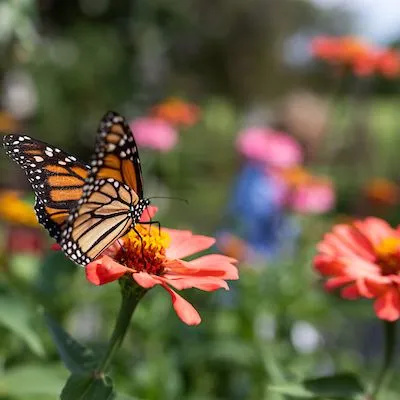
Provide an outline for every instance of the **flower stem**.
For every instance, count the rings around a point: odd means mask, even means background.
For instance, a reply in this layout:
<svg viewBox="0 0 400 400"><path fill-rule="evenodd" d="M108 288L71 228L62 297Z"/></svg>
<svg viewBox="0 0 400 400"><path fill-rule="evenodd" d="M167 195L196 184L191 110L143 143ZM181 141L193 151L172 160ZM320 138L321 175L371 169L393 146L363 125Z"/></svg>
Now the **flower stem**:
<svg viewBox="0 0 400 400"><path fill-rule="evenodd" d="M384 325L384 354L383 363L379 374L373 386L373 389L371 393L371 398L376 399L378 394L380 390L384 384L388 376L393 359L395 351L396 343L396 326L395 322L383 321Z"/></svg>
<svg viewBox="0 0 400 400"><path fill-rule="evenodd" d="M120 280L122 301L119 312L109 344L106 353L100 362L96 372L99 374L104 374L108 369L114 355L120 347L123 341L130 323L133 313L142 297L144 296L147 290L135 284L132 285L132 281L122 278Z"/></svg>

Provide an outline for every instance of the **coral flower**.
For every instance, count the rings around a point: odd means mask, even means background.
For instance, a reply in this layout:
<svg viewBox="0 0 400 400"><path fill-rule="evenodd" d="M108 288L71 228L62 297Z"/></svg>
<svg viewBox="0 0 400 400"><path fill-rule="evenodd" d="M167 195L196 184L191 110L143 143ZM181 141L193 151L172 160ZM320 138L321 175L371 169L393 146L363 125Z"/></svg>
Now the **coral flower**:
<svg viewBox="0 0 400 400"><path fill-rule="evenodd" d="M199 107L193 104L188 103L178 98L172 97L164 102L152 108L152 115L156 117L164 120L176 126L180 125L189 127L197 123L200 117L200 111Z"/></svg>
<svg viewBox="0 0 400 400"><path fill-rule="evenodd" d="M389 49L382 52L379 56L377 60L377 68L382 74L384 76L388 78L393 78L397 77L400 73L400 55L398 51Z"/></svg>
<svg viewBox="0 0 400 400"><path fill-rule="evenodd" d="M210 247L215 243L215 239L205 236L195 235L188 231L176 230L138 224L135 228L140 235L133 231L120 240L120 244L114 244L96 260L86 266L86 275L88 280L95 285L100 285L114 281L125 275L131 275L137 284L144 288L149 289L156 285L160 285L170 294L173 306L180 319L188 325L198 325L202 320L194 307L172 289L180 290L190 288L196 288L206 291L213 291L220 288L229 289L226 280L238 280L238 272L235 266L236 260L227 256L216 254L205 255L187 262L183 258L193 255ZM149 207L143 214L141 222L148 222L157 210L153 207Z"/></svg>
<svg viewBox="0 0 400 400"><path fill-rule="evenodd" d="M383 320L394 321L400 318L400 228L393 229L388 223L381 219L370 217L363 220L358 220L349 225L336 225L331 232L326 234L324 238L318 245L318 253L314 260L314 265L317 271L323 275L329 277L325 285L326 290L331 290L341 287L341 296L347 299L368 298L375 299L374 308L378 317Z"/></svg>
<svg viewBox="0 0 400 400"><path fill-rule="evenodd" d="M139 118L131 122L130 127L135 135L135 139L139 146L140 147L144 147L163 152L167 152L173 149L176 145L178 141L178 135L174 127L164 120L158 118L142 117L144 118Z"/></svg>

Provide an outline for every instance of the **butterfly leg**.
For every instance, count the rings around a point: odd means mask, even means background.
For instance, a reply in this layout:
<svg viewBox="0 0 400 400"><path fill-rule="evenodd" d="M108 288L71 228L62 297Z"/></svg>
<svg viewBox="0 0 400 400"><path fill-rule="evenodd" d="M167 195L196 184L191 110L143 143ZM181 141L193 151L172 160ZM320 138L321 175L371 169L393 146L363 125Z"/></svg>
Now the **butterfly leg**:
<svg viewBox="0 0 400 400"><path fill-rule="evenodd" d="M133 225L132 228L134 231L138 236L141 242L141 246L142 256L143 262L145 262L145 258L143 248L143 239L141 235L136 229Z"/></svg>
<svg viewBox="0 0 400 400"><path fill-rule="evenodd" d="M160 221L148 221L146 222L140 222L140 225L150 225L150 226L154 224L158 226L159 236L161 231L161 226Z"/></svg>

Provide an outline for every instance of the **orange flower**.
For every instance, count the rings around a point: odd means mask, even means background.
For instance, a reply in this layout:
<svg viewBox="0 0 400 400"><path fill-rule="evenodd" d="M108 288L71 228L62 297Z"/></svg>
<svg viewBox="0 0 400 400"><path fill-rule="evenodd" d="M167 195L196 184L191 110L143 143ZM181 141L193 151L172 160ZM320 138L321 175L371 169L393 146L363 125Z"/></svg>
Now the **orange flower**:
<svg viewBox="0 0 400 400"><path fill-rule="evenodd" d="M370 76L376 73L379 73L388 78L393 78L399 75L400 71L400 56L398 51L390 49L381 49L354 37L349 36L347 37L317 37L311 41L311 52L315 57L332 64L350 67L355 75L362 77Z"/></svg>
<svg viewBox="0 0 400 400"><path fill-rule="evenodd" d="M192 125L196 124L199 119L200 115L200 111L199 107L193 104L188 103L178 98L173 97L168 99L162 103L152 108L152 114L154 117L163 119L168 122L174 125L192 126Z"/></svg>
<svg viewBox="0 0 400 400"><path fill-rule="evenodd" d="M368 199L380 204L387 205L393 205L397 204L400 198L400 189L397 184L387 179L383 178L376 178L367 183L364 192Z"/></svg>
<svg viewBox="0 0 400 400"><path fill-rule="evenodd" d="M176 230L143 225L139 224L135 227L140 236L133 230L117 243L112 246L96 260L85 267L87 280L96 285L100 285L114 281L125 275L131 275L135 282L144 288L149 289L156 285L160 285L167 290L171 297L173 306L180 319L188 325L196 325L201 322L201 318L194 307L171 288L178 289L196 288L206 291L213 291L220 288L229 289L226 280L238 280L238 272L235 266L236 260L223 255L211 254L187 261L182 259L204 250L213 245L215 241L212 237L195 235L188 231ZM150 206L140 222L147 222L156 213L156 208Z"/></svg>
<svg viewBox="0 0 400 400"><path fill-rule="evenodd" d="M361 58L364 58L370 54L373 50L370 46L359 39L354 37L349 36L347 37L343 37L338 39L338 45L340 49L338 53L339 53L338 61L345 63L351 64L355 61Z"/></svg>
<svg viewBox="0 0 400 400"><path fill-rule="evenodd" d="M278 171L278 176L281 177L288 186L293 187L306 184L312 181L313 178L309 171L302 167L292 167L294 168L289 168Z"/></svg>
<svg viewBox="0 0 400 400"><path fill-rule="evenodd" d="M400 318L400 230L391 228L389 224L381 219L370 217L363 220L358 220L349 225L336 225L324 238L318 245L318 253L314 260L314 265L317 271L323 275L329 277L325 285L326 290L331 290L341 287L341 297L348 299L357 299L361 297L375 299L374 308L378 317L383 320L394 321Z"/></svg>

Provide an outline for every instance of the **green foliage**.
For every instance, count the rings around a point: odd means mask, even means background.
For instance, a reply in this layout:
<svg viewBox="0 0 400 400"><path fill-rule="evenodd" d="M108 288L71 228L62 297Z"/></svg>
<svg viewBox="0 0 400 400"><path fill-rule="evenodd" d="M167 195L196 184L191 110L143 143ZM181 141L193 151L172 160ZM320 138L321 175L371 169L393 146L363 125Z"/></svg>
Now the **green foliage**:
<svg viewBox="0 0 400 400"><path fill-rule="evenodd" d="M32 319L34 312L31 306L21 299L9 294L8 295L2 294L0 297L0 324L14 334L26 344L32 352L39 356L44 356L45 351L44 350L42 341L39 335L32 326Z"/></svg>
<svg viewBox="0 0 400 400"><path fill-rule="evenodd" d="M93 399L104 400L112 400L116 399L111 380L107 377L96 378L91 375L71 375L62 391L60 399L63 400L89 400Z"/></svg>
<svg viewBox="0 0 400 400"><path fill-rule="evenodd" d="M15 367L6 370L0 377L0 393L2 397L18 400L39 399L45 400L54 398L59 395L66 379L66 375L65 370L58 365L53 365L49 364L45 366L37 364L28 364L23 366Z"/></svg>
<svg viewBox="0 0 400 400"><path fill-rule="evenodd" d="M335 399L355 399L364 394L365 390L359 381L357 376L349 374L343 374L339 375L329 376L323 378L309 379L305 380L297 385L289 383L281 386L271 386L270 390L297 398L314 399L324 398Z"/></svg>

